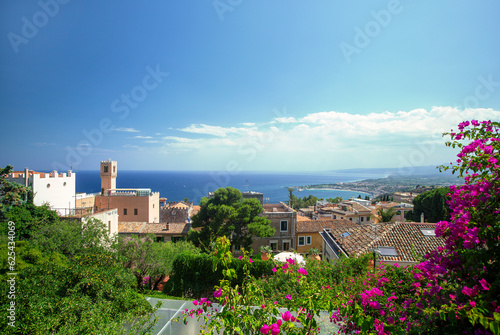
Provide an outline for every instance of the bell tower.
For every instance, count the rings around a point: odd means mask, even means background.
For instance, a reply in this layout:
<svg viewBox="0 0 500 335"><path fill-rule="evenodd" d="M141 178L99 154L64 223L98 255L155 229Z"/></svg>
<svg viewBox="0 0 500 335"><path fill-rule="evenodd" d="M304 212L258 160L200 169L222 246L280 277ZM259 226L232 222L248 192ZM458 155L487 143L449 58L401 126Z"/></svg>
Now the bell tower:
<svg viewBox="0 0 500 335"><path fill-rule="evenodd" d="M106 161L101 161L100 166L101 188L101 195L104 195L107 190L112 190L116 189L117 166L117 162L110 159Z"/></svg>

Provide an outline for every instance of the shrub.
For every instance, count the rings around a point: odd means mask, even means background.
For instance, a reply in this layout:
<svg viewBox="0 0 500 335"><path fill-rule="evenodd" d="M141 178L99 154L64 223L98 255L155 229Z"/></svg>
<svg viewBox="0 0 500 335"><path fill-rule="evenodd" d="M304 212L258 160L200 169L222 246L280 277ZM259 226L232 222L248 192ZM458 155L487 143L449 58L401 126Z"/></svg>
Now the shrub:
<svg viewBox="0 0 500 335"><path fill-rule="evenodd" d="M222 269L213 271L214 256L207 254L202 254L196 255L184 253L176 257L173 263L172 269L172 274L170 278L163 288L163 292L169 295L176 296L193 297L197 298L212 293L215 285L218 285L223 276ZM268 261L256 260L249 265L250 276L258 278L272 273L273 263ZM235 270L237 277L231 283L232 286L241 285L245 277L243 271L244 261L236 258L230 267Z"/></svg>

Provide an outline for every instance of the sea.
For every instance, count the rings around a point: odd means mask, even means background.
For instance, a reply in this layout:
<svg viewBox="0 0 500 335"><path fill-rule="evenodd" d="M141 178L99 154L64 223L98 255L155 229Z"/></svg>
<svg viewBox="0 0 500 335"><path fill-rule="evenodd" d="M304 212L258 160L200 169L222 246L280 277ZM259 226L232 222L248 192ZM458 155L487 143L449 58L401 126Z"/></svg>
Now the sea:
<svg viewBox="0 0 500 335"><path fill-rule="evenodd" d="M122 170L117 173L117 188L149 188L154 192L159 192L161 197L167 198L167 201L181 201L187 198L195 204L199 204L202 197L207 197L208 193L222 187L231 186L243 192L250 191L263 193L265 202L272 203L287 202L289 197L288 187L332 183L346 182L385 177L386 175L378 173L365 173L327 172L305 173L248 172L236 171L231 172L197 171L144 171ZM76 193L100 193L100 171L81 170L76 172ZM311 195L324 199L339 197L346 199L359 196L364 197L371 194L344 190L304 190L296 189L293 194L301 198Z"/></svg>

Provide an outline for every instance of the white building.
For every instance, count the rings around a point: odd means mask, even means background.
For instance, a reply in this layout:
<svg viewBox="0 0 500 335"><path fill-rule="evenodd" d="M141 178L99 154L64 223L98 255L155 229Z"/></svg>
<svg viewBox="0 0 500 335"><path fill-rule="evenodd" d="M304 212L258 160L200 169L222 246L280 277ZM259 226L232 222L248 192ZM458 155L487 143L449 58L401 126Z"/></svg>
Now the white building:
<svg viewBox="0 0 500 335"><path fill-rule="evenodd" d="M18 183L32 188L34 196L34 204L38 206L45 204L49 205L51 209L58 211L59 215L64 216L75 209L76 174L70 170L66 173L59 173L56 171L49 173L36 172L26 168L25 171L15 171L10 173L7 178L9 181Z"/></svg>

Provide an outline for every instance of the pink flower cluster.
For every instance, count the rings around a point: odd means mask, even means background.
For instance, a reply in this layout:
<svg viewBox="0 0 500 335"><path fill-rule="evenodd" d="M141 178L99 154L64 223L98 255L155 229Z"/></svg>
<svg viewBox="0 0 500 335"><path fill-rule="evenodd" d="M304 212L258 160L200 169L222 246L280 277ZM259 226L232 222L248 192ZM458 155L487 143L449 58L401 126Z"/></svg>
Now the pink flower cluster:
<svg viewBox="0 0 500 335"><path fill-rule="evenodd" d="M265 335L271 332L271 335L276 335L280 333L283 322L293 322L299 321L288 311L285 312L281 314L282 319L278 319L276 323L272 323L271 325L264 324L260 329L260 332Z"/></svg>

